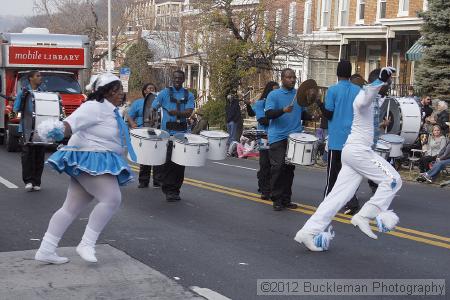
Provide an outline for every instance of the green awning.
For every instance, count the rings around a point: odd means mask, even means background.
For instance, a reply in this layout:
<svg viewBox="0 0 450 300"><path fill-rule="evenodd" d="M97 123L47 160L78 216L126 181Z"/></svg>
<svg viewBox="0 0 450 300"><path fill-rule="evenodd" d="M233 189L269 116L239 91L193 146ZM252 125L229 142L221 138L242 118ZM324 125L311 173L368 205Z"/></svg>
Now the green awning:
<svg viewBox="0 0 450 300"><path fill-rule="evenodd" d="M419 40L415 42L411 48L406 52L406 59L410 61L417 61L421 60L424 47L420 42L420 38Z"/></svg>

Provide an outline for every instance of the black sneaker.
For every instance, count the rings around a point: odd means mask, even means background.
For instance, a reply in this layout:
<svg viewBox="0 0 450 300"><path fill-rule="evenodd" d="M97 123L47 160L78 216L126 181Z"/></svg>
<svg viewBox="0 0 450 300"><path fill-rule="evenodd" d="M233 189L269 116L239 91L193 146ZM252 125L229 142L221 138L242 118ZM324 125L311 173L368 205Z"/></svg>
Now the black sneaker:
<svg viewBox="0 0 450 300"><path fill-rule="evenodd" d="M287 203L283 204L284 207L288 209L294 209L298 208L298 205L294 203L288 202L290 203Z"/></svg>
<svg viewBox="0 0 450 300"><path fill-rule="evenodd" d="M156 188L161 188L161 184L158 182L153 182L153 188L158 189Z"/></svg>
<svg viewBox="0 0 450 300"><path fill-rule="evenodd" d="M265 194L261 194L261 197L259 197L263 200L269 200L270 199L270 195Z"/></svg>
<svg viewBox="0 0 450 300"><path fill-rule="evenodd" d="M167 202L177 202L181 200L180 196L175 194L167 194L166 197Z"/></svg>
<svg viewBox="0 0 450 300"><path fill-rule="evenodd" d="M276 211L282 211L284 208L284 206L280 204L276 203L274 203L273 206L273 210Z"/></svg>
<svg viewBox="0 0 450 300"><path fill-rule="evenodd" d="M148 188L149 184L148 186L148 183L141 183L143 182L139 183L138 188Z"/></svg>
<svg viewBox="0 0 450 300"><path fill-rule="evenodd" d="M359 207L351 207L345 206L343 210L343 212L345 215L349 215L353 216L354 215L359 211Z"/></svg>

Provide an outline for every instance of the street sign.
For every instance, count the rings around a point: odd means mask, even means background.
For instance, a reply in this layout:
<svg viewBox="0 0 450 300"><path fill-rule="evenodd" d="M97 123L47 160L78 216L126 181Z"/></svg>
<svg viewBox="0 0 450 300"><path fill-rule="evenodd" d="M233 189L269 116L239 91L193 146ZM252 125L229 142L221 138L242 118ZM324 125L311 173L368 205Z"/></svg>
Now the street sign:
<svg viewBox="0 0 450 300"><path fill-rule="evenodd" d="M122 68L120 68L119 75L121 82L122 82L123 90L126 94L128 91L128 83L131 72L130 68L124 67Z"/></svg>

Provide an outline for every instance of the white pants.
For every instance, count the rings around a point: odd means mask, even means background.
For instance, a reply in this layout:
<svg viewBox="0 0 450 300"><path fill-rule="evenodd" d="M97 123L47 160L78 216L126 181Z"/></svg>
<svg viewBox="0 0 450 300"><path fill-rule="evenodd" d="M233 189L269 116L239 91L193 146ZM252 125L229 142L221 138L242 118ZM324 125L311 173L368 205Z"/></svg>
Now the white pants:
<svg viewBox="0 0 450 300"><path fill-rule="evenodd" d="M325 230L339 210L353 197L364 177L373 181L379 185L377 191L365 205L370 204L376 206L382 211L386 211L389 207L397 191L401 188L402 182L400 175L388 162L378 155L372 149L361 145L353 144L349 144L344 147L342 154L342 167L340 171L336 182L331 192L325 198L316 211L304 225L301 231L316 235Z"/></svg>
<svg viewBox="0 0 450 300"><path fill-rule="evenodd" d="M61 208L52 216L48 227L47 232L56 238L61 238L64 233L73 221L90 202L94 199L99 201L90 214L87 227L99 234L103 229L121 205L121 194L118 182L116 176L107 174L98 176L93 176L83 173L75 178L71 178L65 202Z"/></svg>

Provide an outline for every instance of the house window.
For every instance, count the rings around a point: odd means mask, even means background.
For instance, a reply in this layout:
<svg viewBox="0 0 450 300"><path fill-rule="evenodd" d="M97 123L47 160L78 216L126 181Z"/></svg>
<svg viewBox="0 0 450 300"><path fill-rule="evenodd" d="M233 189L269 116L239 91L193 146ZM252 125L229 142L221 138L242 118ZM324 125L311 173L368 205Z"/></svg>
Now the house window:
<svg viewBox="0 0 450 300"><path fill-rule="evenodd" d="M366 0L358 0L357 3L357 8L356 23L362 24L364 23L365 11L365 4Z"/></svg>
<svg viewBox="0 0 450 300"><path fill-rule="evenodd" d="M321 29L327 29L329 26L330 16L331 0L322 0L321 21Z"/></svg>
<svg viewBox="0 0 450 300"><path fill-rule="evenodd" d="M399 9L398 16L408 16L409 14L409 0L400 0L399 3Z"/></svg>
<svg viewBox="0 0 450 300"><path fill-rule="evenodd" d="M387 0L378 0L377 15L377 19L382 19L386 18L386 14Z"/></svg>
<svg viewBox="0 0 450 300"><path fill-rule="evenodd" d="M276 12L276 16L275 25L276 29L279 29L281 25L282 13L282 9L277 9Z"/></svg>
<svg viewBox="0 0 450 300"><path fill-rule="evenodd" d="M312 4L311 0L307 0L305 3L304 18L304 34L308 34L312 33L311 15L312 13Z"/></svg>
<svg viewBox="0 0 450 300"><path fill-rule="evenodd" d="M349 4L349 0L340 0L339 11L339 26L348 26L348 18Z"/></svg>
<svg viewBox="0 0 450 300"><path fill-rule="evenodd" d="M321 4L322 0L316 0L316 19L315 26L318 30L320 28L321 22Z"/></svg>
<svg viewBox="0 0 450 300"><path fill-rule="evenodd" d="M289 34L292 34L296 32L296 25L297 7L297 2L292 2L290 3L289 14L289 23L288 28Z"/></svg>

